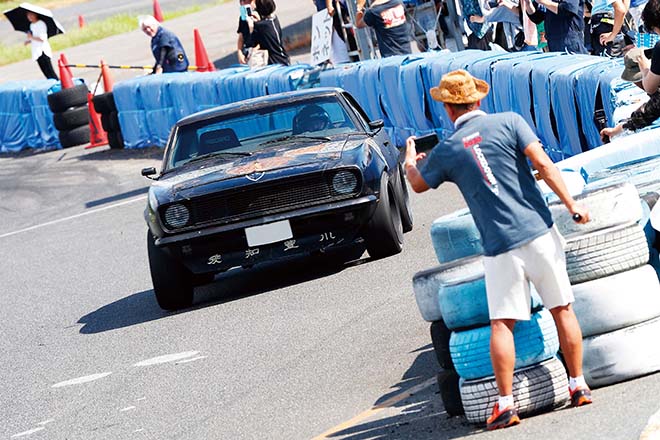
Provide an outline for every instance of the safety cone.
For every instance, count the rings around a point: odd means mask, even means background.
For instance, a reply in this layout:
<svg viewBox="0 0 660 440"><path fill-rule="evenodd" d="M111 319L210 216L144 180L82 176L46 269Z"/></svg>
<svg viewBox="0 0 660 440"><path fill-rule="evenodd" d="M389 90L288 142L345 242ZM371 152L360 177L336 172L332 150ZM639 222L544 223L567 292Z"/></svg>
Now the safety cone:
<svg viewBox="0 0 660 440"><path fill-rule="evenodd" d="M199 31L195 27L194 32L195 58L197 69L197 71L202 72L206 72L215 71L215 67L209 60L207 52L200 35Z"/></svg>
<svg viewBox="0 0 660 440"><path fill-rule="evenodd" d="M93 96L92 93L88 93L89 124L90 134L90 145L87 146L86 149L92 148L108 144L108 138L107 134L103 129L101 121L101 117L95 110L92 100Z"/></svg>
<svg viewBox="0 0 660 440"><path fill-rule="evenodd" d="M60 58L66 69L67 70L70 77L74 77L73 76L71 69L68 67L69 63L64 53L60 53Z"/></svg>
<svg viewBox="0 0 660 440"><path fill-rule="evenodd" d="M81 28L85 27L85 21L83 16L79 14L78 19L79 28Z"/></svg>
<svg viewBox="0 0 660 440"><path fill-rule="evenodd" d="M100 61L101 66L101 70L103 81L105 94L112 91L114 82L108 66L103 60Z"/></svg>
<svg viewBox="0 0 660 440"><path fill-rule="evenodd" d="M66 89L74 87L73 80L72 76L70 72L65 66L61 57L58 61L58 64L60 76L60 80L62 89Z"/></svg>
<svg viewBox="0 0 660 440"><path fill-rule="evenodd" d="M159 3L158 0L153 0L153 14L154 18L160 22L163 22L164 20L163 14Z"/></svg>

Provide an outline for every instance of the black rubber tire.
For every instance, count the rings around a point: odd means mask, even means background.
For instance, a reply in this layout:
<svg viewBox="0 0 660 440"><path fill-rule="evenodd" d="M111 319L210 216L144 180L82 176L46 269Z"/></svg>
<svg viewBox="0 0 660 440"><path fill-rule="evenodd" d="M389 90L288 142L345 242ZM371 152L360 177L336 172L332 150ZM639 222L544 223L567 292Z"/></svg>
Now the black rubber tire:
<svg viewBox="0 0 660 440"><path fill-rule="evenodd" d="M118 112L107 113L101 114L101 121L103 129L107 132L116 131L120 131L120 127L118 117Z"/></svg>
<svg viewBox="0 0 660 440"><path fill-rule="evenodd" d="M192 306L194 296L193 283L193 276L189 270L181 263L175 259L162 249L155 245L155 240L150 231L147 231L147 244L150 269L156 300L159 306L165 310L178 310Z"/></svg>
<svg viewBox="0 0 660 440"><path fill-rule="evenodd" d="M397 192L397 202L400 208L400 212L403 231L405 233L412 231L414 222L412 210L410 204L409 192L405 177L405 173L401 164L399 164L399 174Z"/></svg>
<svg viewBox="0 0 660 440"><path fill-rule="evenodd" d="M373 215L366 228L364 236L365 242L369 255L374 259L378 259L388 257L400 253L403 246L403 231L399 207L397 206L396 199L394 192L389 184L388 174L383 172L380 183L380 199Z"/></svg>
<svg viewBox="0 0 660 440"><path fill-rule="evenodd" d="M49 107L53 113L61 113L70 108L81 106L88 103L87 102L88 87L84 84L80 84L68 89L63 89L60 91L47 96Z"/></svg>
<svg viewBox="0 0 660 440"><path fill-rule="evenodd" d="M102 114L108 114L112 112L116 112L117 110L116 104L115 104L113 92L110 92L102 94L96 95L92 98L93 105L97 113Z"/></svg>
<svg viewBox="0 0 660 440"><path fill-rule="evenodd" d="M75 146L80 145L86 144L90 142L90 133L89 126L85 125L71 130L59 132L59 140L63 148L67 148Z"/></svg>
<svg viewBox="0 0 660 440"><path fill-rule="evenodd" d="M459 416L464 414L463 404L461 399L459 382L460 378L456 372L452 370L446 370L439 373L437 376L439 391L446 411L449 416Z"/></svg>
<svg viewBox="0 0 660 440"><path fill-rule="evenodd" d="M53 113L53 120L55 127L58 131L67 131L89 124L89 110L87 106L78 106L80 107L71 108L60 113Z"/></svg>
<svg viewBox="0 0 660 440"><path fill-rule="evenodd" d="M122 149L124 148L124 144L123 137L120 131L112 131L107 133L108 139L108 143L111 149Z"/></svg>
<svg viewBox="0 0 660 440"><path fill-rule="evenodd" d="M440 367L446 370L454 371L455 369L451 356L449 346L451 332L442 320L438 321L435 321L431 324L430 329L432 344Z"/></svg>

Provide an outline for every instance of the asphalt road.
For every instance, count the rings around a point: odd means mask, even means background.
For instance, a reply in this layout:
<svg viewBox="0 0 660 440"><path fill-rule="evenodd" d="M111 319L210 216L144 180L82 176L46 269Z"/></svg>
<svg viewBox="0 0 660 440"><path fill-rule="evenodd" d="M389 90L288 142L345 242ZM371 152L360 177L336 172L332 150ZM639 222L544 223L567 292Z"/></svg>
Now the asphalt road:
<svg viewBox="0 0 660 440"><path fill-rule="evenodd" d="M364 257L339 269L330 269L320 260L307 260L219 277L211 287L197 289L195 307L178 313L163 313L154 301L148 267L143 216L145 180L138 175L141 167L158 165L159 150L132 151L84 150L80 147L36 155L0 156L0 278L3 318L0 322L0 439L310 439L325 433L332 438L425 439L504 438L637 439L660 406L660 374L593 391L596 403L582 409L565 409L523 420L521 426L490 434L457 418L448 418L432 383L438 367L431 348L427 324L421 319L412 295L411 275L436 264L428 233L432 219L464 206L454 186L412 197L417 226L407 237L403 254L375 262Z"/></svg>

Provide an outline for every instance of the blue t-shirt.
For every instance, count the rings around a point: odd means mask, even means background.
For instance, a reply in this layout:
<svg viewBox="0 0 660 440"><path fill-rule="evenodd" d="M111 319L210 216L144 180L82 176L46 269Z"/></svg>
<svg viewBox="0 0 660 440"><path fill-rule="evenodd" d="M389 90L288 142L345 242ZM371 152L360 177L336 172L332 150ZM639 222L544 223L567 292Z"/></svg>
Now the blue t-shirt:
<svg viewBox="0 0 660 440"><path fill-rule="evenodd" d="M523 150L538 138L520 115L510 112L476 116L461 124L453 134L434 148L420 171L425 182L432 188L437 188L442 182L449 181L457 184L471 212L481 236L485 255L494 256L518 247L546 233L553 223L551 215L537 185Z"/></svg>
<svg viewBox="0 0 660 440"><path fill-rule="evenodd" d="M591 15L593 16L597 14L608 13L613 13L614 11L612 4L615 0L593 0L592 4L592 8Z"/></svg>
<svg viewBox="0 0 660 440"><path fill-rule="evenodd" d="M365 24L373 28L376 34L379 48L382 57L410 54L411 52L410 42L411 36L410 28L406 19L404 6L401 0L390 0L385 3L373 6L365 10L363 19Z"/></svg>

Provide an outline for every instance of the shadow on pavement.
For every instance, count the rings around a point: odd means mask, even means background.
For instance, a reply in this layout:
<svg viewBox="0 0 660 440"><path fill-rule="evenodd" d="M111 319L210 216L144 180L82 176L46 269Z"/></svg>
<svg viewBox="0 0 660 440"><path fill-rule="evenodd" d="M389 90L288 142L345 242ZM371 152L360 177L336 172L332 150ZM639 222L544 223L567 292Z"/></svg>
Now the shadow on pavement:
<svg viewBox="0 0 660 440"><path fill-rule="evenodd" d="M191 308L175 312L167 312L160 309L155 299L153 289L136 293L104 306L84 316L77 321L84 326L79 331L83 334L93 334L136 325L180 313L185 313L212 305L219 305L283 288L332 275L354 265L362 264L368 259L360 257L364 252L364 246L355 246L339 254L321 255L303 257L285 262L257 266L249 270L232 270L217 276L213 283L195 289L195 303Z"/></svg>
<svg viewBox="0 0 660 440"><path fill-rule="evenodd" d="M366 421L333 433L327 438L347 440L382 439L395 439L436 440L462 438L482 431L468 423L464 417L448 417L439 394L437 383L434 379L440 368L430 344L416 350L419 354L398 383L392 387L392 391L379 398L373 405L373 409L383 408L386 413L397 413L388 416L376 419L371 418ZM433 381L430 385L423 388L403 399L397 401L398 396L415 387L423 384L429 380Z"/></svg>
<svg viewBox="0 0 660 440"><path fill-rule="evenodd" d="M98 150L93 152L88 152L77 157L78 160L85 161L118 160L143 159L150 159L161 160L163 156L164 148L153 147L138 149L111 149L106 147L102 147Z"/></svg>
<svg viewBox="0 0 660 440"><path fill-rule="evenodd" d="M114 202L115 202L131 198L140 195L147 194L149 187L146 187L138 189L107 197L91 201L85 203L85 208L91 208Z"/></svg>

